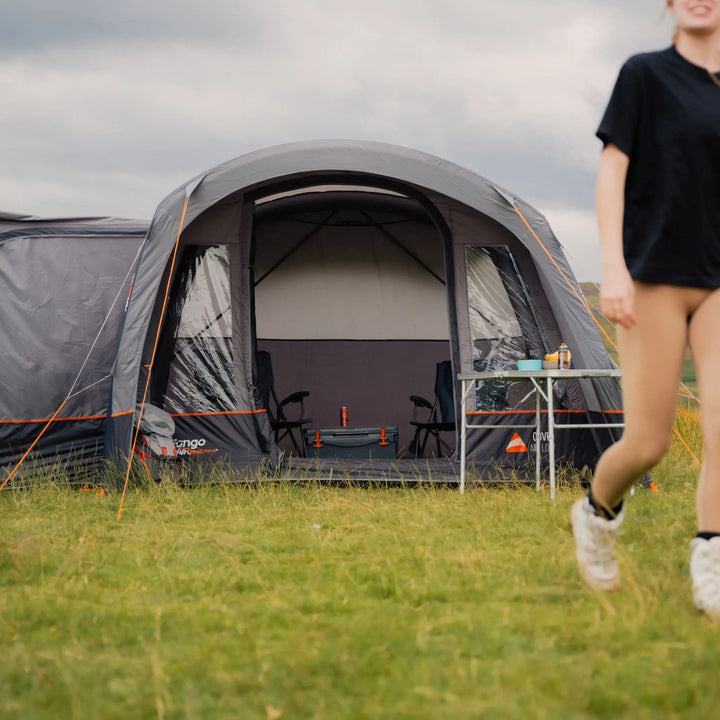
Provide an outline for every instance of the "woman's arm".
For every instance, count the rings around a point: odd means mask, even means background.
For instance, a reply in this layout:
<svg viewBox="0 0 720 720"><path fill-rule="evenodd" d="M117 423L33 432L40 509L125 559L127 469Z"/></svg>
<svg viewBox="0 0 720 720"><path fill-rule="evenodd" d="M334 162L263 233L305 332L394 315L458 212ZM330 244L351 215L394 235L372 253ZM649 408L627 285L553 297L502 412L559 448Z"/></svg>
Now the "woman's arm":
<svg viewBox="0 0 720 720"><path fill-rule="evenodd" d="M600 297L601 311L612 322L627 328L635 324L633 283L625 262L623 252L623 236L624 192L629 160L628 156L609 142L602 151L597 180L596 195L596 203L601 249L602 279Z"/></svg>

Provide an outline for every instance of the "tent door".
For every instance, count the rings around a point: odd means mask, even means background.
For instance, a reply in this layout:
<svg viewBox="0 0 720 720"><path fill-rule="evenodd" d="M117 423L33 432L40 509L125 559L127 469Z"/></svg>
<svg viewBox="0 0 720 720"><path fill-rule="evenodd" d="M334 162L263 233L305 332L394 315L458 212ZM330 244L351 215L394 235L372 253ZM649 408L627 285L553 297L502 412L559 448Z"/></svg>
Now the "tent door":
<svg viewBox="0 0 720 720"><path fill-rule="evenodd" d="M400 452L413 438L411 395L422 395L433 400L436 364L452 358L446 274L446 242L426 211L413 199L383 192L347 191L308 193L257 203L253 233L254 301L257 348L271 353L277 393L280 397L299 390L310 391L305 406L315 428L331 428L340 426L340 407L348 407L350 426L377 427L398 426Z"/></svg>

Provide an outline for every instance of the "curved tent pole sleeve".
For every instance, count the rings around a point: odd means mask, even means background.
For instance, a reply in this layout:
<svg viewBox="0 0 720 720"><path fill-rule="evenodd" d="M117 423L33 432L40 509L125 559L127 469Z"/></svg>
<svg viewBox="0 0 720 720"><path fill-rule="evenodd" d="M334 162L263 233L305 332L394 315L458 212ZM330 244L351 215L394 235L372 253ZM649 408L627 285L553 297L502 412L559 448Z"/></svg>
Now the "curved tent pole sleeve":
<svg viewBox="0 0 720 720"><path fill-rule="evenodd" d="M180 239L184 224L191 193L197 186L202 178L187 188L177 235L173 250L161 311L158 323L150 361L147 367L147 374L138 416L135 422L136 426L133 438L132 448L136 446L138 438L140 423L144 410L156 353L159 342L163 319L165 315L176 262ZM117 518L120 519L124 508L124 501L127 489L133 457L131 452L128 458L124 483Z"/></svg>

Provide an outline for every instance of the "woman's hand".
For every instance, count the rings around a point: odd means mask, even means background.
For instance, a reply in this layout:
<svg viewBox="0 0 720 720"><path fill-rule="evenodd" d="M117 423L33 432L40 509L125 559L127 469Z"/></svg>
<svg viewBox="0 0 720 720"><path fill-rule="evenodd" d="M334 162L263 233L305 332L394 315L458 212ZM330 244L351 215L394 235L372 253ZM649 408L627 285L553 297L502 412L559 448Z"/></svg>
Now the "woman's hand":
<svg viewBox="0 0 720 720"><path fill-rule="evenodd" d="M633 281L627 269L624 265L604 271L600 294L600 301L601 311L606 318L612 322L628 329L636 323L636 318L634 312L634 288Z"/></svg>

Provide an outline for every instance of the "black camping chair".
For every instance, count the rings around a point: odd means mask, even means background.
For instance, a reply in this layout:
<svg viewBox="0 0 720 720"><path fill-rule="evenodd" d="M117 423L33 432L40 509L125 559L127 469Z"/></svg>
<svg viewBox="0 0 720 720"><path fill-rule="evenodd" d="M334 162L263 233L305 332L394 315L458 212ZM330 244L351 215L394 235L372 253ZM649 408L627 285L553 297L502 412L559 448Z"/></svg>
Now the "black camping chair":
<svg viewBox="0 0 720 720"><path fill-rule="evenodd" d="M424 457L426 446L430 436L435 438L437 457L443 457L443 447L449 456L455 450L441 438L441 432L455 432L456 428L453 386L452 367L450 361L444 361L436 364L435 397L433 404L421 396L413 395L409 398L414 405L411 423L415 428L415 434L408 448L410 453L416 457ZM428 411L425 418L420 417Z"/></svg>
<svg viewBox="0 0 720 720"><path fill-rule="evenodd" d="M288 435L299 456L304 458L305 454L304 442L301 435L298 439L295 434L295 430L300 430L304 424L311 422L311 418L304 418L304 400L310 393L305 390L295 392L281 400L277 397L274 386L274 378L270 353L266 351L258 351L256 355L257 388L261 405L267 412L271 427L274 432L276 445ZM289 419L284 412L288 405L299 404L298 412L292 414L297 416Z"/></svg>

